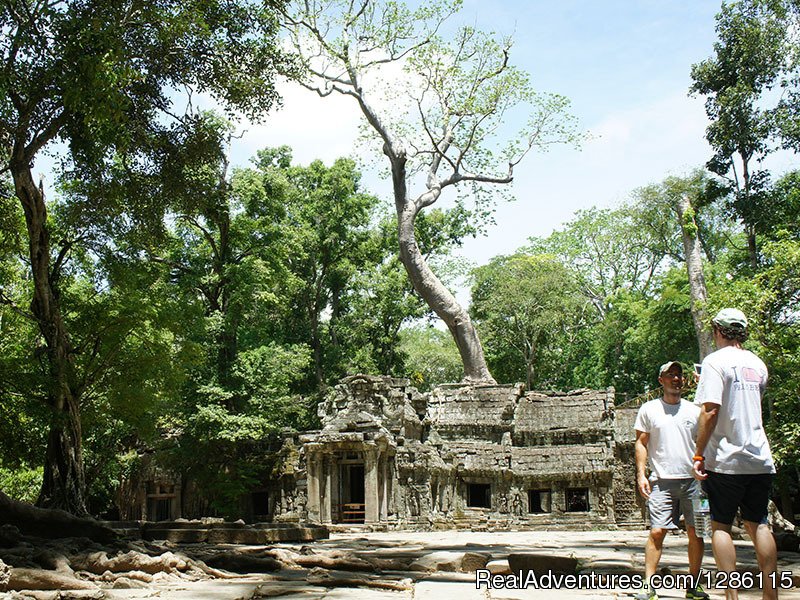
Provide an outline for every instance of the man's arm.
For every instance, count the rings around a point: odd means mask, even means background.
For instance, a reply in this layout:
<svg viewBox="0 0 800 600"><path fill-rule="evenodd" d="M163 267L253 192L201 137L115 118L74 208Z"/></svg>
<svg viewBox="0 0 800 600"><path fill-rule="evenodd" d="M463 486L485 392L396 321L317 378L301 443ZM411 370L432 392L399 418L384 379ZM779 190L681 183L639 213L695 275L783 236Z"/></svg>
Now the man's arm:
<svg viewBox="0 0 800 600"><path fill-rule="evenodd" d="M637 488L639 492L645 499L649 498L651 491L651 487L648 479L646 473L647 455L648 457L647 445L649 441L649 433L638 430L636 430L635 452L635 456L637 484Z"/></svg>
<svg viewBox="0 0 800 600"><path fill-rule="evenodd" d="M716 426L720 405L706 401L701 407L698 422L698 428L695 455L695 460L693 460L693 476L699 480L703 480L707 478L705 470L705 460L698 457L704 457L704 452L707 444Z"/></svg>

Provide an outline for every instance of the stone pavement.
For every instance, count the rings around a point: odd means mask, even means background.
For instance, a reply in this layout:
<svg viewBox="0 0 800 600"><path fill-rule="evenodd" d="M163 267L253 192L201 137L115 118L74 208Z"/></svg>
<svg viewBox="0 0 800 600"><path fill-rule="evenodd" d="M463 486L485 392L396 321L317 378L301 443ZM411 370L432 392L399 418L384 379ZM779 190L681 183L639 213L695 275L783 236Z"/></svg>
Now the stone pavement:
<svg viewBox="0 0 800 600"><path fill-rule="evenodd" d="M408 567L403 571L391 569L391 563L387 557L388 568L380 573L366 575L373 585L388 585L402 588L397 591L359 587L331 587L320 584L327 575L320 576L318 570L292 569L225 580L152 584L140 589L105 589L105 598L117 600L137 600L147 598L168 598L176 600L255 600L261 598L278 598L290 600L523 600L537 598L577 599L608 598L630 599L638 590L626 589L618 585L612 589L476 589L476 573L445 571L448 557L472 553L491 557L492 565L502 566L510 553L532 553L578 558L579 572L629 576L643 571L643 550L647 535L645 531L624 532L616 531L575 532L571 531L494 532L436 531L432 532L364 532L332 534L331 539L302 544L277 544L272 547L304 552L325 552L353 556L411 557L420 565L440 564L440 569L432 572ZM665 574L686 573L686 537L682 533L667 536L660 566ZM800 553L779 553L779 571L791 572L796 585L800 583ZM749 541L737 541L738 563L743 571L755 571L756 561ZM33 598L48 600L64 597L52 592L39 592L35 596L18 594L5 596L14 599ZM660 589L659 598L684 598L683 589ZM363 573L336 571L335 575L342 581L364 577ZM782 599L800 600L800 588L780 592ZM742 600L754 600L761 597L760 591L751 589L740 592ZM713 559L707 546L704 567L713 571ZM721 590L708 590L713 598L725 598Z"/></svg>
<svg viewBox="0 0 800 600"><path fill-rule="evenodd" d="M362 537L373 543L392 541L398 544L421 544L430 550L490 552L493 559L504 559L511 553L551 553L555 555L577 557L581 570L588 569L607 574L643 573L646 531L621 532L617 531L575 532L570 531L532 532L446 532L393 532L368 534ZM542 590L538 589L476 589L474 573L434 573L415 581L413 591L404 596L394 593L393 598L412 598L416 600L443 600L447 599L468 600L511 600L541 598L585 599L598 598L631 598L638 590L617 587L609 590L575 589ZM660 565L662 572L686 573L687 540L684 533L667 536ZM756 570L757 562L749 540L736 541L738 562L741 570ZM778 571L790 571L795 577L795 583L800 583L800 553L779 553ZM660 589L659 598L684 598L684 589ZM351 535L333 535L330 544L355 543L358 537ZM780 591L780 597L789 600L800 600L800 588ZM739 597L745 600L761 598L760 590L742 590ZM713 556L707 543L704 567L714 572ZM362 595L355 594L347 598L390 598L383 594L371 595L373 591L362 591ZM345 596L305 596L295 595L288 598L340 598ZM712 598L725 598L722 591L708 590Z"/></svg>

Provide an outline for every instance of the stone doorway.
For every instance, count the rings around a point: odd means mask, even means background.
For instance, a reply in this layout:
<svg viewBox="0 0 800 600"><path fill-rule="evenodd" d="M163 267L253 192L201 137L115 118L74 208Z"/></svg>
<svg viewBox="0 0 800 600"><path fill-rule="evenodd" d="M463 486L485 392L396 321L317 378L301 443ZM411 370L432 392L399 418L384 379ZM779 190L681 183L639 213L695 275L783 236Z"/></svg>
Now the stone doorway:
<svg viewBox="0 0 800 600"><path fill-rule="evenodd" d="M365 467L363 459L356 453L348 453L339 466L339 477L340 487L339 491L340 505L338 519L339 523L358 523L363 524L365 520Z"/></svg>

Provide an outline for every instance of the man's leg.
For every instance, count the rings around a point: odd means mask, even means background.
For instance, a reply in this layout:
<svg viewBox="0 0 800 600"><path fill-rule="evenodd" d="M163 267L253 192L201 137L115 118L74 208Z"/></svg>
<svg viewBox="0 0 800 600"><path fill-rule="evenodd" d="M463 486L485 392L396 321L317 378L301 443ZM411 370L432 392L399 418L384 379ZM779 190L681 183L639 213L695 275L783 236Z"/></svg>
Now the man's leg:
<svg viewBox="0 0 800 600"><path fill-rule="evenodd" d="M669 529L675 529L679 512L679 490L680 482L657 479L651 482L651 493L647 503L650 514L650 532L645 548L645 589L636 596L637 600L645 600L657 598L654 587L651 583L651 577L655 574L661 557L664 538Z"/></svg>
<svg viewBox="0 0 800 600"><path fill-rule="evenodd" d="M689 571L692 581L686 587L686 598L692 600L709 600L709 596L703 589L699 577L704 551L704 540L697 536L697 532L694 526L695 518L693 507L693 499L699 491L700 482L688 479L682 483L680 494L680 511L684 515L688 542L688 551Z"/></svg>
<svg viewBox="0 0 800 600"><path fill-rule="evenodd" d="M731 525L718 522L712 520L712 549L718 571L722 572L733 573L736 569L736 553L731 534ZM738 600L738 590L730 588L726 589L726 600Z"/></svg>
<svg viewBox="0 0 800 600"><path fill-rule="evenodd" d="M689 570L692 578L692 583L686 588L686 597L695 600L709 600L709 595L704 591L699 577L704 551L704 543L703 539L697 536L695 527L687 524Z"/></svg>
<svg viewBox="0 0 800 600"><path fill-rule="evenodd" d="M767 524L768 514L769 493L773 478L773 474L759 474L746 477L746 492L742 502L742 515L745 527L753 542L762 576L763 584L762 596L766 599L777 598L777 592L773 587L773 579L777 566L777 552L775 542Z"/></svg>
<svg viewBox="0 0 800 600"><path fill-rule="evenodd" d="M689 570L696 583L702 565L702 561L704 553L704 542L702 538L697 536L696 533L695 527L687 525L688 547Z"/></svg>
<svg viewBox="0 0 800 600"><path fill-rule="evenodd" d="M765 599L777 599L777 591L772 585L774 575L777 569L777 551L773 535L769 529L768 525L757 523L750 521L744 521L744 526L753 542L760 570L762 574L763 587L762 596Z"/></svg>
<svg viewBox="0 0 800 600"><path fill-rule="evenodd" d="M655 527L650 529L650 534L647 541L645 549L645 582L649 585L651 576L655 574L662 553L663 543L667 530L663 528L657 528Z"/></svg>
<svg viewBox="0 0 800 600"><path fill-rule="evenodd" d="M736 569L736 553L731 534L731 529L737 510L746 492L747 476L718 473L708 470L708 477L704 482L704 488L709 498L712 530L712 548L718 572L734 573ZM727 588L725 598L733 600L738 599L738 589Z"/></svg>

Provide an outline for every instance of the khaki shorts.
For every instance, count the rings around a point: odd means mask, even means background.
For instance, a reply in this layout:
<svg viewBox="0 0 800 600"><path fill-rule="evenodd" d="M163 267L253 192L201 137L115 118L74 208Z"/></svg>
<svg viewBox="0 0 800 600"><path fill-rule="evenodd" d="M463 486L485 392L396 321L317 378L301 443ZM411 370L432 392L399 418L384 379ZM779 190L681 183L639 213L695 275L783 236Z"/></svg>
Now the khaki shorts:
<svg viewBox="0 0 800 600"><path fill-rule="evenodd" d="M678 529L680 516L682 513L687 526L694 526L694 516L692 506L692 497L695 491L697 483L693 478L679 479L657 479L651 479L651 493L647 503L650 515L651 528Z"/></svg>

